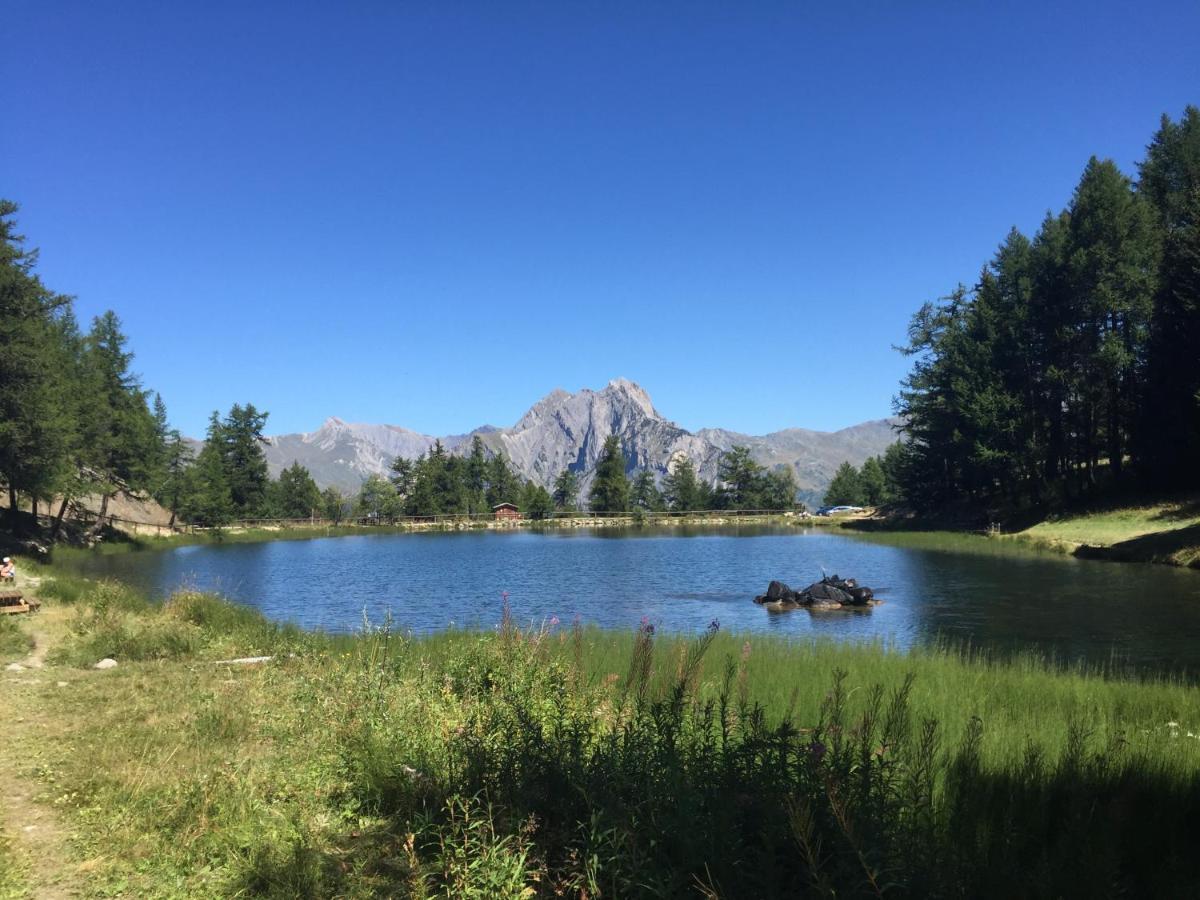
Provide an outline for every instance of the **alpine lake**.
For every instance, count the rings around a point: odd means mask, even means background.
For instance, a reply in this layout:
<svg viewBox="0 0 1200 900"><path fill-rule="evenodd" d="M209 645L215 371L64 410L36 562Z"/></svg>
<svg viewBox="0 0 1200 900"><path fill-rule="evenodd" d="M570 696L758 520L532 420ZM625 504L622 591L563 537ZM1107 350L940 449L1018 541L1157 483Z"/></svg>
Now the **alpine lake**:
<svg viewBox="0 0 1200 900"><path fill-rule="evenodd" d="M929 534L860 535L839 530L782 526L774 527L501 531L362 535L301 540L192 545L81 558L71 564L86 576L116 578L161 598L182 587L213 591L261 610L272 619L337 633L389 623L400 631L425 634L449 628L495 628L506 598L518 625L564 629L576 621L605 628L633 628L646 621L667 632L699 633L716 621L722 630L808 639L872 642L897 650L939 641L991 654L1031 652L1054 662L1195 679L1200 669L1200 573L1163 566L1086 561L979 537ZM770 612L752 601L775 578L801 589L824 573L851 577L875 590L882 605L856 610Z"/></svg>

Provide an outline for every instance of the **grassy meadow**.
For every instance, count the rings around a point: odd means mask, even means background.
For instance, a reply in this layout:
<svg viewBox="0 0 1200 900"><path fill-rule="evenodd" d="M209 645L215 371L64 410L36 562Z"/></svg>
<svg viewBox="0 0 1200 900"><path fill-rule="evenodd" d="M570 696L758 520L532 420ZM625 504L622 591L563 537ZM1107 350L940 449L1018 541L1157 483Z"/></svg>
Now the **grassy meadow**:
<svg viewBox="0 0 1200 900"><path fill-rule="evenodd" d="M533 630L457 631L416 639L380 627L355 636L330 636L269 623L253 611L195 592L153 605L122 585L59 577L41 584L46 610L15 627L46 642L46 667L36 679L8 677L0 726L24 748L13 776L32 780L63 822L66 882L84 896L704 897L1018 895L1177 894L1200 875L1193 849L1200 825L1200 690L1167 680L1131 681L1080 670L1053 670L1032 656L1003 662L944 648L900 654L887 648L728 635L717 627L699 637L594 630L551 621ZM0 896L23 896L35 856L0 840ZM255 654L274 657L263 665L221 662ZM90 669L109 655L120 662L112 671ZM4 661L25 651L12 643Z"/></svg>

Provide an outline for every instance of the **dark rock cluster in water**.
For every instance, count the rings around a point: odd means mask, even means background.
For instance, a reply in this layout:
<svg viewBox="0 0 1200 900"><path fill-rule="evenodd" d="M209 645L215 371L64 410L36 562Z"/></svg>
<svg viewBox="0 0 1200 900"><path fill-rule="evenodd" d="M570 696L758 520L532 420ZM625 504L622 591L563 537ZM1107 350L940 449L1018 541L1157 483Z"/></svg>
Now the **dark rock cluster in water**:
<svg viewBox="0 0 1200 900"><path fill-rule="evenodd" d="M863 608L877 605L880 601L876 600L871 588L858 585L854 579L843 579L836 575L825 577L801 590L792 590L785 582L771 581L766 594L755 597L755 602L772 610L804 608L815 609Z"/></svg>

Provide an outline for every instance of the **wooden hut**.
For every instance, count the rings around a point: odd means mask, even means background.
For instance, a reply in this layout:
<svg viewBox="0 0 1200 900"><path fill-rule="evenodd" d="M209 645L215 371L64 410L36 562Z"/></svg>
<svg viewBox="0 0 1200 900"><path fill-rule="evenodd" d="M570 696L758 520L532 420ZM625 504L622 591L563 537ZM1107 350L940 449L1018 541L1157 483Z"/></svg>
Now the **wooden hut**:
<svg viewBox="0 0 1200 900"><path fill-rule="evenodd" d="M518 508L515 504L504 502L492 507L495 520L520 520L522 516Z"/></svg>

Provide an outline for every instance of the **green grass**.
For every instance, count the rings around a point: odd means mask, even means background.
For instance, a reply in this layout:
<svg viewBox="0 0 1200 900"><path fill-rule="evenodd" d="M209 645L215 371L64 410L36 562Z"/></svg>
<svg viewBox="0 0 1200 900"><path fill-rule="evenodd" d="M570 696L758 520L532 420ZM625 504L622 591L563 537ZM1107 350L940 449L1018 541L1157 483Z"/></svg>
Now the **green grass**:
<svg viewBox="0 0 1200 900"><path fill-rule="evenodd" d="M1125 561L1162 562L1186 566L1200 566L1200 500L1194 497L1114 507L1055 517L1018 532L1014 537L1019 540L1035 543L1082 555L1093 555Z"/></svg>
<svg viewBox="0 0 1200 900"><path fill-rule="evenodd" d="M1178 896L1200 877L1194 853L1200 798L1200 691L1169 679L1131 680L1080 669L1061 671L1032 656L1000 661L946 647L900 653L885 647L712 633L696 638L564 627L446 632L418 639L381 629L357 636L302 633L210 596L184 592L163 605L149 604L120 585L87 588L70 610L56 610L66 629L52 660L82 667L107 654L121 661L112 672L73 674L71 690L46 690L36 700L48 739L40 777L71 821L80 856L92 860L93 891L145 896L768 896L873 894L886 883L900 897L944 894L1054 896L1135 891ZM216 659L274 654L265 667L216 665Z"/></svg>
<svg viewBox="0 0 1200 900"><path fill-rule="evenodd" d="M15 621L15 617L3 614L0 618L0 663L7 663L25 656L28 652L32 645L32 640L19 622Z"/></svg>

